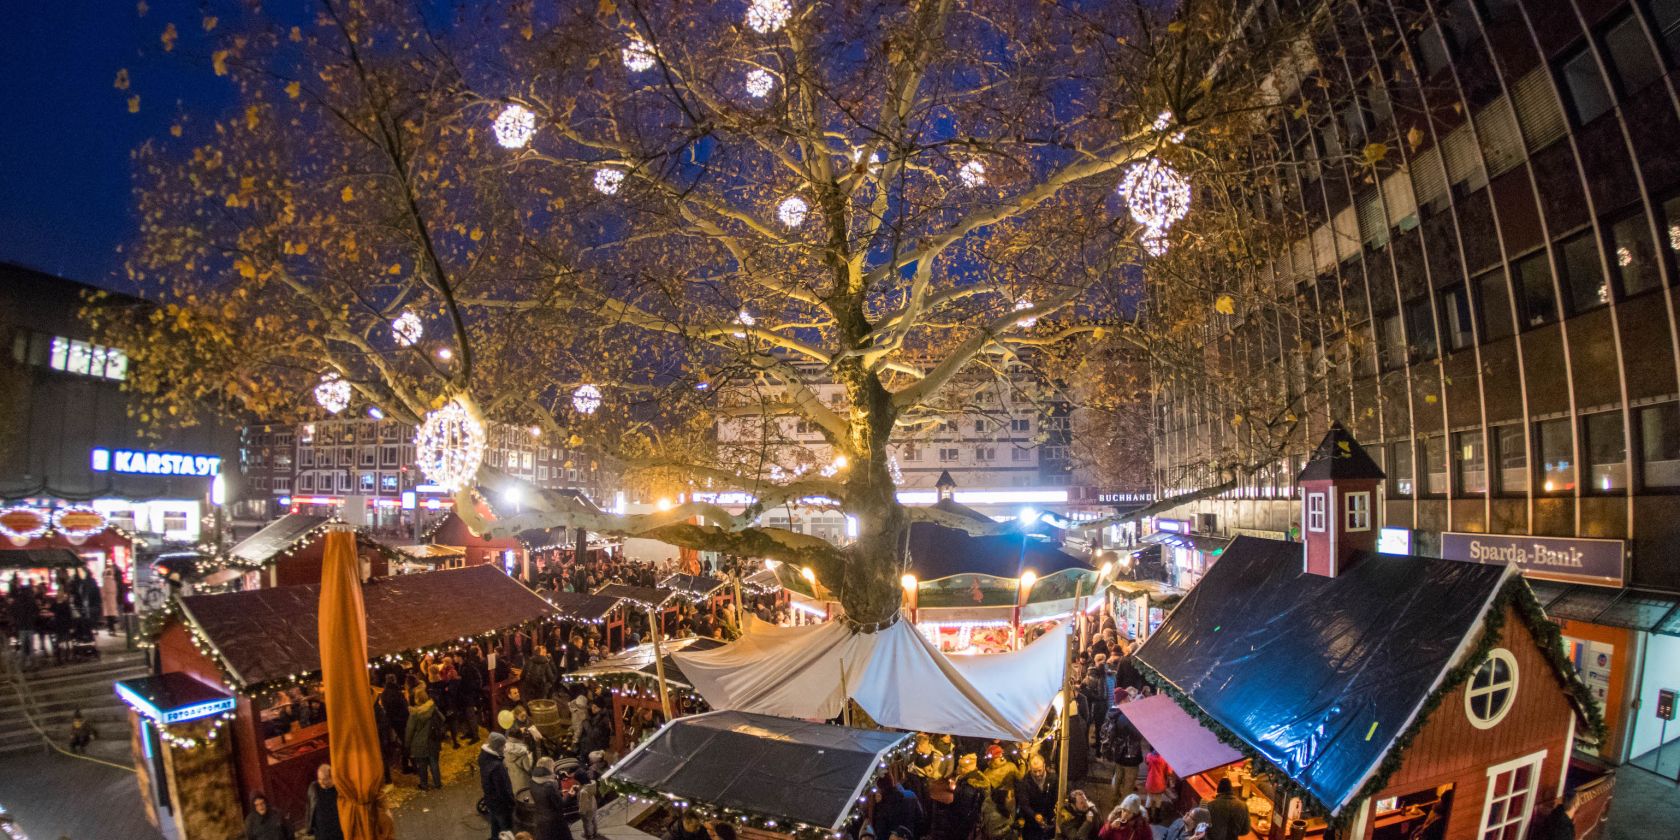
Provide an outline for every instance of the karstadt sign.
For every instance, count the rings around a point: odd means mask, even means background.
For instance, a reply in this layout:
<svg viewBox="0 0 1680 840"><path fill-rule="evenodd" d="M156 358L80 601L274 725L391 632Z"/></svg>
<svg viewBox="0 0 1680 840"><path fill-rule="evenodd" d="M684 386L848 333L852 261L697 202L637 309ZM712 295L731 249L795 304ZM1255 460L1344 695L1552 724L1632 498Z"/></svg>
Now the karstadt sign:
<svg viewBox="0 0 1680 840"><path fill-rule="evenodd" d="M91 466L94 471L170 476L194 476L211 477L219 475L222 457L212 455L116 449L95 448L91 452Z"/></svg>
<svg viewBox="0 0 1680 840"><path fill-rule="evenodd" d="M1575 583L1619 587L1625 584L1625 550L1623 540L1589 539L1445 532L1442 536L1441 555L1445 558L1489 564L1518 566L1529 577Z"/></svg>

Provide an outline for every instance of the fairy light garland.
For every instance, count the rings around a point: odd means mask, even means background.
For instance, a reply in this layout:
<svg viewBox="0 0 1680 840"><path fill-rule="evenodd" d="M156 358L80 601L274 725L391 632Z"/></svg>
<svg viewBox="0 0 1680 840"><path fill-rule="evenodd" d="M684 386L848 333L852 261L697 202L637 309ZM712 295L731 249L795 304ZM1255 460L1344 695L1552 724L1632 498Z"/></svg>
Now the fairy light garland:
<svg viewBox="0 0 1680 840"><path fill-rule="evenodd" d="M986 185L986 172L984 164L977 160L972 160L965 163L959 168L958 175L963 186L971 189Z"/></svg>
<svg viewBox="0 0 1680 840"><path fill-rule="evenodd" d="M1151 256L1160 256L1166 252L1168 245L1166 235L1172 225L1186 216L1191 206L1190 183L1173 168L1157 158L1152 158L1132 164L1127 170L1118 188L1127 205L1130 216L1145 228L1139 235L1140 244Z"/></svg>
<svg viewBox="0 0 1680 840"><path fill-rule="evenodd" d="M603 396L599 387L593 384L585 384L578 387L572 394L572 405L577 412L586 416L594 414L602 404Z"/></svg>
<svg viewBox="0 0 1680 840"><path fill-rule="evenodd" d="M656 57L654 49L648 42L638 37L632 37L629 42L621 51L621 55L624 66L631 71L639 73L650 69L656 64Z"/></svg>
<svg viewBox="0 0 1680 840"><path fill-rule="evenodd" d="M747 74L745 82L745 89L750 96L756 99L762 99L768 96L775 89L775 80L771 73L763 69L754 69Z"/></svg>
<svg viewBox="0 0 1680 840"><path fill-rule="evenodd" d="M608 167L603 167L596 170L592 180L593 188L598 192L605 195L615 195L622 185L625 176L623 171Z"/></svg>
<svg viewBox="0 0 1680 840"><path fill-rule="evenodd" d="M16 544L21 545L46 534L50 527L51 519L47 511L27 505L16 505L0 510L0 534ZM30 525L18 520L25 520L34 517L34 524Z"/></svg>
<svg viewBox="0 0 1680 840"><path fill-rule="evenodd" d="M313 392L316 402L330 413L337 414L347 408L351 397L351 387L349 382L345 380L336 372L329 372L322 375Z"/></svg>
<svg viewBox="0 0 1680 840"><path fill-rule="evenodd" d="M457 399L429 413L415 433L416 463L428 479L451 493L458 491L472 481L482 463L486 446L485 429Z"/></svg>
<svg viewBox="0 0 1680 840"><path fill-rule="evenodd" d="M746 13L746 24L758 34L771 34L785 27L791 16L792 10L789 0L752 0Z"/></svg>
<svg viewBox="0 0 1680 840"><path fill-rule="evenodd" d="M411 311L404 311L391 322L391 331L393 339L400 347L411 347L419 343L424 335L424 325L418 315Z"/></svg>
<svg viewBox="0 0 1680 840"><path fill-rule="evenodd" d="M81 505L74 505L53 510L52 524L57 531L74 544L78 544L104 530L107 520L103 513L89 506ZM84 517L92 520L88 524L82 525L66 524L66 520L72 520L77 517Z"/></svg>
<svg viewBox="0 0 1680 840"><path fill-rule="evenodd" d="M798 196L790 196L783 199L778 206L777 213L779 220L787 227L791 229L799 228L808 215L809 205L804 199Z"/></svg>
<svg viewBox="0 0 1680 840"><path fill-rule="evenodd" d="M138 715L148 723L160 740L174 749L193 750L207 746L216 741L219 733L228 723L236 718L236 712L229 711L221 713L211 722L202 738L191 736L179 735L171 731L168 725L162 723L146 715Z"/></svg>
<svg viewBox="0 0 1680 840"><path fill-rule="evenodd" d="M505 148L512 149L523 148L529 144L535 129L535 114L519 104L510 104L500 112L493 124L492 129L498 144Z"/></svg>

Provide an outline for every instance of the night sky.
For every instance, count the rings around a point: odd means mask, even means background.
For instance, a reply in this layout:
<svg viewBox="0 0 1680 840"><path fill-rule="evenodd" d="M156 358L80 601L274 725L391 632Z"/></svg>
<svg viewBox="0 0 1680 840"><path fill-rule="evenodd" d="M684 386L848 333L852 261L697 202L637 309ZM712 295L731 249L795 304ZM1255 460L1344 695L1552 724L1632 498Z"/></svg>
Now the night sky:
<svg viewBox="0 0 1680 840"><path fill-rule="evenodd" d="M6 27L0 33L0 255L0 260L111 288L128 288L121 278L121 246L133 236L130 152L148 137L164 135L179 107L201 114L222 109L232 99L227 79L216 79L205 61L200 4L178 0L149 0L150 9L141 17L133 0L54 0L8 3ZM163 52L159 36L172 21L181 35L172 53ZM112 86L119 69L128 68L132 85L125 92ZM128 112L128 96L141 96L139 113Z"/></svg>

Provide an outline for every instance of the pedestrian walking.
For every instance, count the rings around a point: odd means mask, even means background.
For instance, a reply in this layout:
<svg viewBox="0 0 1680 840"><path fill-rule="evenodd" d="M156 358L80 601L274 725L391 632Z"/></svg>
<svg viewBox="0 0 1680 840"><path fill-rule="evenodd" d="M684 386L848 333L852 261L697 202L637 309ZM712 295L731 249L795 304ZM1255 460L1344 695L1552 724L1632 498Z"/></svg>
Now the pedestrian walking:
<svg viewBox="0 0 1680 840"><path fill-rule="evenodd" d="M534 810L534 840L572 840L565 810L565 796L559 787L557 778L549 765L540 765L533 769L529 790ZM589 830L586 822L585 831Z"/></svg>
<svg viewBox="0 0 1680 840"><path fill-rule="evenodd" d="M309 832L314 840L345 840L337 806L338 794L330 765L322 764L317 768L316 781L310 784L306 797L305 830Z"/></svg>
<svg viewBox="0 0 1680 840"><path fill-rule="evenodd" d="M512 831L515 800L508 772L503 759L506 737L500 733L491 733L477 756L480 785L490 830L489 834L490 840L497 840L500 831Z"/></svg>
<svg viewBox="0 0 1680 840"><path fill-rule="evenodd" d="M413 704L408 707L404 738L405 747L419 777L419 790L427 790L441 786L439 755L445 727L435 704L424 686L417 686L414 693Z"/></svg>
<svg viewBox="0 0 1680 840"><path fill-rule="evenodd" d="M272 808L265 795L259 792L253 795L251 811L246 817L244 824L244 840L292 840L293 833L289 824L282 814Z"/></svg>

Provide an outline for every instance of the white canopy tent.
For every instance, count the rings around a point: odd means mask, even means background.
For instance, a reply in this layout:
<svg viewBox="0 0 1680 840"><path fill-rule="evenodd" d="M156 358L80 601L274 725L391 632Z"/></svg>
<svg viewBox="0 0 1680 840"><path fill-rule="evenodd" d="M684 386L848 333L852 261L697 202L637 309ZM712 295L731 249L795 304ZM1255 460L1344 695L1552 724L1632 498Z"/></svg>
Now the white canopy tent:
<svg viewBox="0 0 1680 840"><path fill-rule="evenodd" d="M712 708L807 719L828 719L840 714L848 697L880 724L893 728L1025 742L1034 739L1064 679L1068 624L1063 622L1020 651L992 655L950 656L941 653L906 620L874 633L855 632L842 621L810 626L784 628L751 621L747 633L736 642L709 651L673 654L691 683Z"/></svg>

